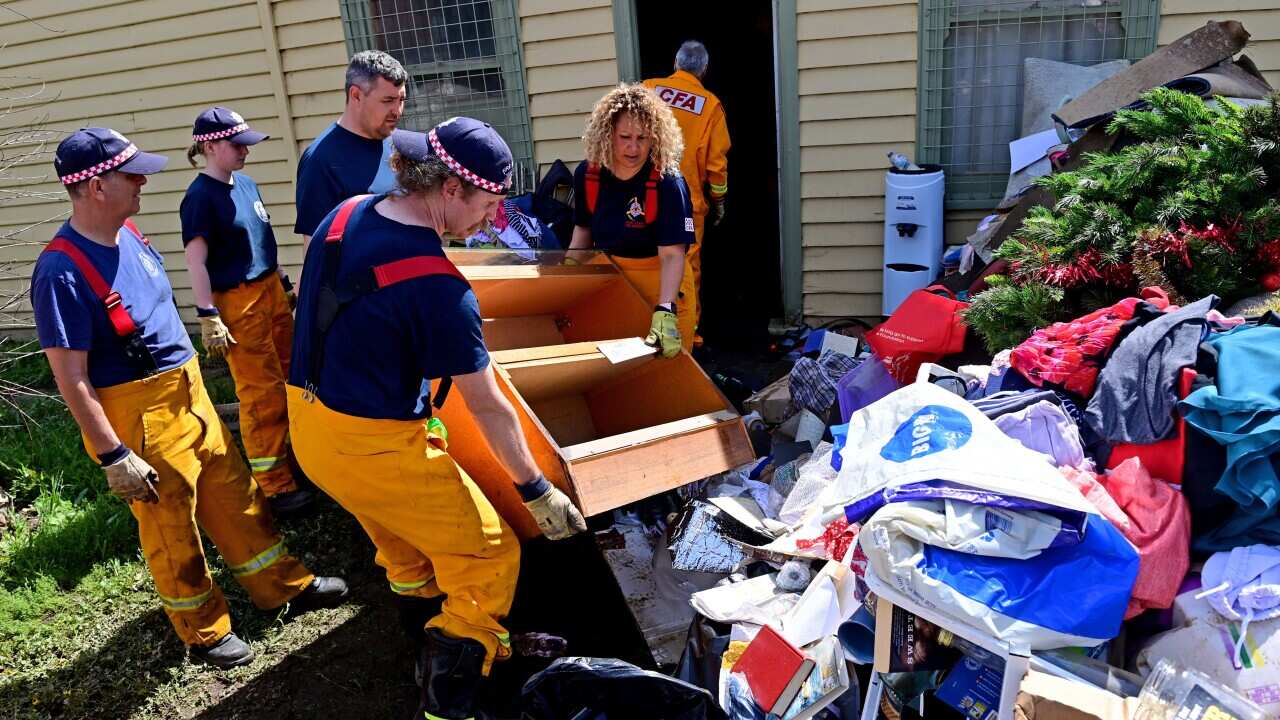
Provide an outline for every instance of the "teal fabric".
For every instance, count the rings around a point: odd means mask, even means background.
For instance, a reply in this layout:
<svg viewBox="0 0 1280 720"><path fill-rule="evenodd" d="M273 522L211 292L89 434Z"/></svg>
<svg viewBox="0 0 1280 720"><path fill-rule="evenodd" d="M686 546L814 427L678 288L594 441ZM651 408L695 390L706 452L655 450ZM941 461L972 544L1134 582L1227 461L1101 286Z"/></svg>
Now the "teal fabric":
<svg viewBox="0 0 1280 720"><path fill-rule="evenodd" d="M1247 325L1211 337L1207 343L1219 358L1215 384L1197 389L1180 404L1186 421L1226 449L1226 469L1216 486L1216 491L1232 499L1240 507L1226 524L1196 541L1196 550L1216 551L1253 543L1280 544L1280 515L1276 513L1280 500L1280 479L1274 459L1280 451L1280 327L1268 325Z"/></svg>

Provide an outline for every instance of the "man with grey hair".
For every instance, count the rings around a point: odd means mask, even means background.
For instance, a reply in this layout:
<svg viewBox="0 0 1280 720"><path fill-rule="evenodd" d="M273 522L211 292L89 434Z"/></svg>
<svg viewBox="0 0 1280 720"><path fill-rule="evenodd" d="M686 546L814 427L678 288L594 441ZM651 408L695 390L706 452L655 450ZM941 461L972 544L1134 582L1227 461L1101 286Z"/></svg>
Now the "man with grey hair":
<svg viewBox="0 0 1280 720"><path fill-rule="evenodd" d="M700 41L688 40L682 44L676 55L674 73L666 78L644 80L645 84L670 106L684 136L685 148L681 163L681 170L690 191L696 241L687 252L696 292L700 295L701 279L701 252L706 218L711 207L715 210L714 224L718 226L725 216L727 190L727 153L731 145L723 106L715 95L706 90L702 83L709 61L708 51ZM701 345L701 338L695 334L694 345ZM696 307L703 307L700 298Z"/></svg>
<svg viewBox="0 0 1280 720"><path fill-rule="evenodd" d="M391 152L390 136L403 112L406 95L407 72L394 57L382 51L366 50L355 54L348 65L345 82L346 105L340 118L321 133L304 151L299 162L296 186L296 209L295 232L302 235L305 248L320 221L343 200L361 194L387 192L395 187L395 177L388 163Z"/></svg>

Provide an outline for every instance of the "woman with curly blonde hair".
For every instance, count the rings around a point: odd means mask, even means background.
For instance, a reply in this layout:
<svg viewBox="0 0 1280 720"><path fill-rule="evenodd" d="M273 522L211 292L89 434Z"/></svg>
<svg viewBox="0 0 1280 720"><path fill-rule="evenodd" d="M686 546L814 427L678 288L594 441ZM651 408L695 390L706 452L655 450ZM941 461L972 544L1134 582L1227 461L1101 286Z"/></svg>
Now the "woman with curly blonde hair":
<svg viewBox="0 0 1280 720"><path fill-rule="evenodd" d="M575 224L570 249L602 249L654 307L647 343L661 349L663 356L668 358L692 347L697 300L685 253L695 239L689 190L679 171L684 139L670 109L651 90L639 84L623 84L609 92L594 107L583 137L587 159L575 171Z"/></svg>

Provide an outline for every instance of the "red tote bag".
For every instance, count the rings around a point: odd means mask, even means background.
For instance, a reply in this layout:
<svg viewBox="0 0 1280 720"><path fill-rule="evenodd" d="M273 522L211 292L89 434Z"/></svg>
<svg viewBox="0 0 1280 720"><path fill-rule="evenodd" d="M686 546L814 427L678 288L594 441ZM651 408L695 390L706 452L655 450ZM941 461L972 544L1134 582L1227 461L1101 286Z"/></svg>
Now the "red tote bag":
<svg viewBox="0 0 1280 720"><path fill-rule="evenodd" d="M967 328L960 313L968 304L957 299L951 291L939 284L911 293L887 320L866 334L865 339L895 378L904 385L913 382L921 363L936 361L947 355L959 352L964 348Z"/></svg>

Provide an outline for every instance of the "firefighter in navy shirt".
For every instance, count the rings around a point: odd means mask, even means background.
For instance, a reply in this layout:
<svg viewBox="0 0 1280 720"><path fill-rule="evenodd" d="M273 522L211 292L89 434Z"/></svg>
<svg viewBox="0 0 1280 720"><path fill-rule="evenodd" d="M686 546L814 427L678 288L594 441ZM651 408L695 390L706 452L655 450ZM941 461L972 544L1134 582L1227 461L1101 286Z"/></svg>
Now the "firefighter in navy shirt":
<svg viewBox="0 0 1280 720"><path fill-rule="evenodd" d="M442 250L442 236L464 239L492 220L510 184L512 157L506 144L491 126L469 118L452 118L425 134L398 130L393 135L398 191L348 200L321 222L306 257L300 287L292 370L288 389L292 436L299 463L317 485L356 516L377 548L407 630L422 644L423 692L418 718L472 718L481 680L495 660L511 655L511 640L502 623L514 597L520 557L516 536L475 483L447 454L447 432L431 408L442 401L448 377L459 389L491 449L513 479L530 513L547 536L555 540L585 529L583 518L566 495L541 475L528 449L516 414L498 386L483 339L476 295ZM439 378L435 399L430 381Z"/></svg>
<svg viewBox="0 0 1280 720"><path fill-rule="evenodd" d="M597 102L584 134L586 160L575 171L575 224L570 249L597 248L605 252L654 308L647 343L660 348L664 357L674 357L681 349L690 350L695 336L697 299L686 249L695 242L695 229L687 186L679 171L683 143L681 131L668 106L643 84L620 85Z"/></svg>
<svg viewBox="0 0 1280 720"><path fill-rule="evenodd" d="M293 333L293 321L288 293L293 289L277 262L276 242L262 198L253 179L241 172L250 147L269 137L252 129L237 112L218 106L202 112L195 120L188 160L194 168L196 155L205 157L205 169L191 182L181 203L182 236L204 346L211 355L226 355L240 404L240 427L249 467L277 517L286 517L304 510L312 502L312 491L298 488L289 463L287 401L285 391Z"/></svg>
<svg viewBox="0 0 1280 720"><path fill-rule="evenodd" d="M218 547L230 571L261 609L290 604L290 613L342 603L348 592L342 579L314 577L287 549L272 527L270 513L205 390L192 346L176 308L161 256L128 218L139 211L141 186L167 163L165 157L142 152L118 132L104 128L84 128L60 142L53 164L72 201L71 215L38 259L33 272L31 296L39 340L51 366L56 383L81 430L86 450L102 464L111 491L127 502L138 524L142 549L164 609L181 640L191 647L192 657L223 669L252 661L254 651L231 631L228 607L207 566L198 528L203 528Z"/></svg>
<svg viewBox="0 0 1280 720"><path fill-rule="evenodd" d="M305 249L318 224L342 201L359 194L388 192L395 187L395 177L388 163L391 151L390 135L396 126L404 109L407 75L400 63L385 52L371 50L355 53L346 71L345 88L346 105L340 118L321 133L304 151L299 162L296 187L296 216L294 231L303 236Z"/></svg>

